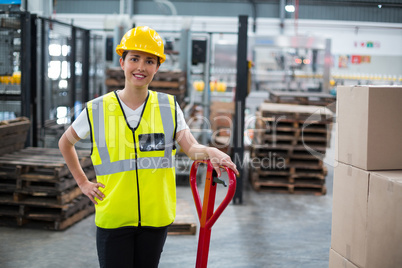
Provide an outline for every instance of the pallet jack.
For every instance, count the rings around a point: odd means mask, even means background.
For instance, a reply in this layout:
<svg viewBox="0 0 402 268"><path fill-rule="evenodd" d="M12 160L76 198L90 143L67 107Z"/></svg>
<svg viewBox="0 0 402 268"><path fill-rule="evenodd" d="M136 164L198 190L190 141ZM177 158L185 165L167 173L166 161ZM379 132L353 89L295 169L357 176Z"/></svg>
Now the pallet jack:
<svg viewBox="0 0 402 268"><path fill-rule="evenodd" d="M222 184L226 187L227 186L225 182L217 177L217 174L209 160L198 160L193 163L190 173L190 184L197 212L200 223L199 239L197 253L196 268L207 268L211 231L212 227L234 196L236 187L236 175L232 170L226 167L222 166L227 172L229 179L229 187L226 196L222 202L214 212L214 209L217 184ZM207 171L205 184L203 205L201 207L201 201L197 186L197 180L196 178L198 166L202 163L207 165Z"/></svg>

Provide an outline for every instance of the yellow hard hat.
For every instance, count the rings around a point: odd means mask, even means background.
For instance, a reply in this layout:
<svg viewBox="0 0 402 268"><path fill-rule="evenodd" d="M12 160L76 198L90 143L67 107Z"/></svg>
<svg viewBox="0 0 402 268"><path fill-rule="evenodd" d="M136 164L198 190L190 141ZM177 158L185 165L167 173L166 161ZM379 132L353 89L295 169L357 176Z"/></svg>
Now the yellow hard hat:
<svg viewBox="0 0 402 268"><path fill-rule="evenodd" d="M140 26L135 28L134 28L125 33L125 34L121 40L120 44L116 48L116 53L121 57L125 50L134 50L146 52L158 56L160 59L160 63L164 63L166 56L164 53L164 46L163 41L159 34L154 30L146 26Z"/></svg>

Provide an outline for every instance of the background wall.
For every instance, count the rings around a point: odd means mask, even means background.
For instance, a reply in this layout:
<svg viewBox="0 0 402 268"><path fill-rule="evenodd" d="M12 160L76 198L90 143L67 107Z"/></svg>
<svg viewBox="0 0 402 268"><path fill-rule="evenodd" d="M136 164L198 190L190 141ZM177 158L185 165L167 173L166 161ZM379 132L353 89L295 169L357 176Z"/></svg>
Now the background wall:
<svg viewBox="0 0 402 268"><path fill-rule="evenodd" d="M283 28L281 28L279 19L259 18L257 22L256 33L252 30L253 19L249 17L249 35L267 35L271 36L279 35L283 30L283 34L291 36L297 34L301 35L322 37L331 39L331 50L334 64L331 70L331 74L364 73L383 75L402 75L402 23L378 23L353 21L303 20L285 19ZM134 25L147 25L161 32L162 36L169 36L169 32L179 32L184 28L188 28L194 32L207 32L222 33L214 37L214 42L224 42L237 44L237 17L205 17L150 15L135 15L130 19L128 15L102 15L80 14L56 14L55 18L64 21L73 23L81 27L85 27L106 35L113 36L114 29L119 25L128 29ZM348 61L346 66L339 67L339 60L346 57ZM360 58L362 61L362 55L366 61L351 63L352 59Z"/></svg>
<svg viewBox="0 0 402 268"><path fill-rule="evenodd" d="M191 16L208 16L231 17L243 14L258 18L280 18L280 6L286 2L290 2L294 3L296 1L264 0L182 0L76 0L57 0L54 6L56 13L110 14L115 13L117 14L122 13L133 15L168 15ZM401 23L402 19L401 8L402 10L402 2L399 0L387 0L383 1L371 0L304 0L299 2L298 17L302 19L335 20L358 21L386 22ZM293 15L290 14L284 14L289 18ZM377 5L381 3L381 8Z"/></svg>

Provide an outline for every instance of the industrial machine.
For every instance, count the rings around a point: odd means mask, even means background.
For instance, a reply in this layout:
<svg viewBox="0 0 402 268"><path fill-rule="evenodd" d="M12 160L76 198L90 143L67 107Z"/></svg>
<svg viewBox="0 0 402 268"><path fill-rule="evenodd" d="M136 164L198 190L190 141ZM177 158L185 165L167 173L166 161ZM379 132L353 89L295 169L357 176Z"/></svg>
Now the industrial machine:
<svg viewBox="0 0 402 268"><path fill-rule="evenodd" d="M253 80L257 90L284 91L299 91L322 92L328 93L330 89L331 46L331 40L318 37L308 36L259 36L251 37L249 46L253 53L254 71Z"/></svg>

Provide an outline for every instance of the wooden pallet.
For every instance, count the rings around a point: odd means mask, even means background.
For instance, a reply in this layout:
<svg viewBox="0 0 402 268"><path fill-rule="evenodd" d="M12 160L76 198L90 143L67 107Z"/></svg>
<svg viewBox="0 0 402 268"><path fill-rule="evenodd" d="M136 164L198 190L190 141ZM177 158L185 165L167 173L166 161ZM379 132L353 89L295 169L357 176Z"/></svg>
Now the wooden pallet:
<svg viewBox="0 0 402 268"><path fill-rule="evenodd" d="M251 144L250 149L251 157L265 157L270 155L286 157L293 156L295 156L295 158L312 158L313 156L302 146L272 146L268 144ZM324 154L326 150L325 146L320 148L317 148L317 152Z"/></svg>
<svg viewBox="0 0 402 268"><path fill-rule="evenodd" d="M171 224L168 228L168 234L171 235L195 235L197 226L196 224L196 220L193 213L190 203L182 199L177 199L176 212L176 218L172 225Z"/></svg>
<svg viewBox="0 0 402 268"><path fill-rule="evenodd" d="M54 219L61 219L69 217L75 213L79 210L88 206L91 202L88 197L82 194L82 193L75 198L69 202L64 204L58 204L55 202L50 202L45 198L28 198L21 200L16 200L11 196L3 193L0 196L0 208L10 211L13 207L18 214L18 215L23 217L32 216L33 211L42 213L43 215L47 214L47 218Z"/></svg>
<svg viewBox="0 0 402 268"><path fill-rule="evenodd" d="M281 132L273 134L267 134L264 132L256 130L258 131L254 131L254 138L253 140L254 144L258 144L262 145L264 144L271 145L274 147L277 145L286 145L290 146L301 145L306 145L310 147L327 147L329 142L327 134L319 134L311 135L301 134L300 132L288 133L281 133Z"/></svg>
<svg viewBox="0 0 402 268"><path fill-rule="evenodd" d="M70 202L82 194L81 190L77 187L74 187L69 190L63 192L57 193L53 193L48 191L32 190L16 190L12 192L2 190L0 193L0 196L7 196L11 198L15 201L20 203L29 202L40 205L61 205L66 204Z"/></svg>
<svg viewBox="0 0 402 268"><path fill-rule="evenodd" d="M111 67L106 69L106 77L115 78L113 79L119 80L123 80L123 82L125 78L124 71L120 68L122 67Z"/></svg>
<svg viewBox="0 0 402 268"><path fill-rule="evenodd" d="M158 92L160 92L176 96L176 100L180 107L184 109L185 103L185 98L187 85L186 84L186 76L185 72L179 71L167 71L159 70L155 75L152 81L149 86L149 89ZM111 68L106 71L107 78L105 79L105 83L108 92L124 88L125 84L125 78L123 70L120 68Z"/></svg>
<svg viewBox="0 0 402 268"><path fill-rule="evenodd" d="M93 213L94 209L91 201L85 196L82 193L68 169L59 150L50 148L36 148L30 147L13 153L0 156L0 219L12 225L28 227L33 226L38 226L42 228L56 230L62 230L91 213ZM78 150L77 152L81 166L82 166L89 180L96 181L96 176L89 155L89 151Z"/></svg>
<svg viewBox="0 0 402 268"><path fill-rule="evenodd" d="M267 162L262 161L258 162L251 158L249 165L249 177L253 188L257 191L263 191L289 193L304 193L325 194L325 178L327 174L327 169L323 164L321 160L316 159L315 162L303 160L292 160L283 165L272 164L274 161L272 159Z"/></svg>
<svg viewBox="0 0 402 268"><path fill-rule="evenodd" d="M295 167L291 167L283 168L279 169L265 168L262 166L251 167L253 166L250 167L250 172L253 174L257 174L264 177L271 176L286 176L295 178L298 177L317 177L323 179L327 174L327 169L325 166Z"/></svg>
<svg viewBox="0 0 402 268"><path fill-rule="evenodd" d="M290 177L286 176L280 177L271 177L271 176L264 178L260 177L258 174L254 173L251 177L251 184L254 190L259 191L275 193L301 194L326 195L325 179L313 177L298 177Z"/></svg>
<svg viewBox="0 0 402 268"><path fill-rule="evenodd" d="M155 75L153 80L156 81L182 81L186 80L186 73L182 71L173 71L163 70L159 70Z"/></svg>
<svg viewBox="0 0 402 268"><path fill-rule="evenodd" d="M30 147L13 153L0 156L0 187L4 183L5 188L15 191L26 192L40 191L50 193L60 193L76 186L75 182L70 173L59 150L50 148L34 148ZM96 178L91 165L92 164L88 151L78 151L79 160L81 165L87 173L89 179ZM15 187L12 187L12 182L15 182Z"/></svg>
<svg viewBox="0 0 402 268"><path fill-rule="evenodd" d="M94 207L91 201L81 193L81 194L68 203L61 205L50 202L46 199L26 199L17 201L12 197L5 195L0 195L0 213L1 225L9 226L38 227L55 230L62 230L79 220L94 212Z"/></svg>
<svg viewBox="0 0 402 268"><path fill-rule="evenodd" d="M250 170L252 177L255 173L255 175L264 179L270 177L277 177L300 178L313 178L324 179L327 174L327 168L324 166L303 166L295 167L277 168L273 168L261 166L254 166L250 165Z"/></svg>
<svg viewBox="0 0 402 268"><path fill-rule="evenodd" d="M66 205L60 206L58 205L50 206L46 203L46 207L39 206L36 201L34 204L26 202L22 203L18 203L10 199L0 198L0 226L19 226L29 228L37 228L53 230L63 230L94 212L94 207L87 197L83 195L82 199L75 199L78 200L73 206L71 203ZM177 204L177 213L176 218L173 224L168 227L168 235L195 235L196 233L197 224L189 203L183 200L178 199Z"/></svg>
<svg viewBox="0 0 402 268"><path fill-rule="evenodd" d="M253 188L258 191L263 191L287 193L309 193L321 195L326 193L325 183L325 179L327 172L322 160L311 154L308 150L312 149L321 154L325 154L330 138L333 116L332 112L324 107L286 104L262 103L256 115L256 127L250 148L250 170L250 178ZM256 167L256 163L261 165Z"/></svg>
<svg viewBox="0 0 402 268"><path fill-rule="evenodd" d="M325 185L319 187L303 186L290 184L274 185L263 185L257 183L253 185L254 190L260 192L278 193L283 194L305 194L320 195L325 195L327 191Z"/></svg>
<svg viewBox="0 0 402 268"><path fill-rule="evenodd" d="M35 167L37 167L38 175L39 177L41 172L48 173L43 175L45 179L55 178L59 178L67 175L69 172L65 171L66 169L68 170L67 166L64 161L64 159L59 150L55 148L43 148L29 147L10 154L0 156L0 166L9 167L17 166L28 167L22 171L26 173L30 171L35 171ZM84 168L91 166L90 151L86 150L77 150L77 154L79 158L81 166Z"/></svg>
<svg viewBox="0 0 402 268"><path fill-rule="evenodd" d="M255 129L266 130L271 133L280 132L278 131L287 132L294 132L299 131L297 132L320 133L326 133L331 130L331 121L326 120L320 121L319 120L303 121L296 120L292 118L278 117L263 117L260 111L255 112L256 125Z"/></svg>
<svg viewBox="0 0 402 268"><path fill-rule="evenodd" d="M336 101L336 97L332 95L323 93L305 92L295 92L273 91L269 91L269 101L272 102L277 103L292 104L309 105L326 106Z"/></svg>
<svg viewBox="0 0 402 268"><path fill-rule="evenodd" d="M152 91L153 88L162 89L184 89L185 86L184 81L185 83L184 78L182 80L174 81L166 81L154 80L150 83L149 87Z"/></svg>
<svg viewBox="0 0 402 268"><path fill-rule="evenodd" d="M279 136L302 137L318 137L327 138L333 128L329 126L327 130L327 125L310 125L304 128L300 127L285 127L281 124L277 126L272 127L266 126L265 128L260 126L257 122L254 133L258 135L268 135Z"/></svg>
<svg viewBox="0 0 402 268"><path fill-rule="evenodd" d="M261 144L284 145L289 145L293 146L299 144L306 144L310 147L315 147L320 146L327 147L331 138L332 124L332 119L304 121L296 118L270 117L263 117L261 112L256 112L256 119L254 133L254 144Z"/></svg>
<svg viewBox="0 0 402 268"><path fill-rule="evenodd" d="M173 95L176 96L176 99L179 105L181 105L184 103L184 99L186 92L187 85L186 84L186 73L181 71L169 71L159 70L155 75L152 81L149 86L149 89L155 91Z"/></svg>
<svg viewBox="0 0 402 268"><path fill-rule="evenodd" d="M66 229L72 225L80 221L86 217L94 213L95 209L94 205L88 205L88 206L77 209L75 213L65 218L59 218L51 212L47 211L36 211L34 210L29 213L23 216L17 215L10 215L9 216L10 212L4 213L5 209L0 207L0 226L17 227L28 228L43 229L60 231ZM22 209L26 209L23 206Z"/></svg>
<svg viewBox="0 0 402 268"><path fill-rule="evenodd" d="M286 146L274 146L272 147L268 145L258 145L252 144L250 147L250 156L253 161L261 163L261 165L265 165L274 162L278 164L281 162L286 164L286 167L294 167L299 166L303 164L307 167L316 166L322 167L323 163L322 160L311 154L305 149L300 147ZM325 154L325 149L324 151L321 147L317 152Z"/></svg>
<svg viewBox="0 0 402 268"><path fill-rule="evenodd" d="M10 153L22 149L24 146L30 126L30 122L28 118L24 117L19 117L15 119L0 121L0 155Z"/></svg>
<svg viewBox="0 0 402 268"><path fill-rule="evenodd" d="M294 146L290 145L276 145L272 146L268 144L261 145L257 144L250 144L250 158L254 161L265 165L265 161L279 161L284 162L288 164L292 161L305 161L307 165L309 161L312 164L316 163L321 165L321 162L317 162L316 160L321 160L314 155L302 145L298 145ZM318 146L313 148L315 153L316 152L324 156L325 152L326 147Z"/></svg>
<svg viewBox="0 0 402 268"><path fill-rule="evenodd" d="M259 108L262 117L270 118L275 121L288 120L292 120L302 122L316 122L329 123L333 121L333 113L328 109L324 107L320 106L312 106L296 105L288 104L266 103L262 103Z"/></svg>

